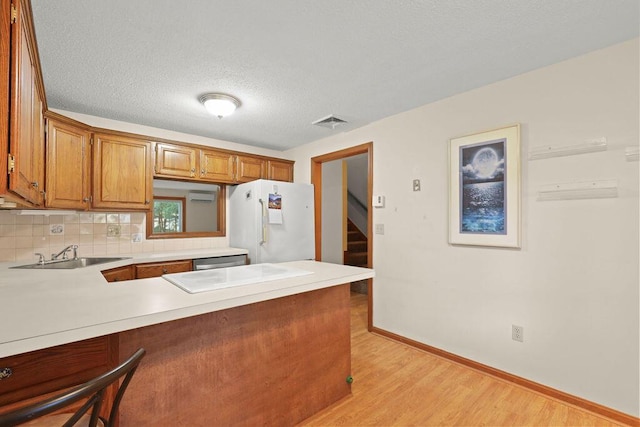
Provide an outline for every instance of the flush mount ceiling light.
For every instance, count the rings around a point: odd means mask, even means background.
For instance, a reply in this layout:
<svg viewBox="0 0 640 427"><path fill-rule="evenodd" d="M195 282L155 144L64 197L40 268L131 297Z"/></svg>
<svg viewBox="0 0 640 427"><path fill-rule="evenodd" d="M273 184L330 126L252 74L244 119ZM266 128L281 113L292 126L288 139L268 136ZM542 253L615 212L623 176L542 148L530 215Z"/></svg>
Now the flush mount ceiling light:
<svg viewBox="0 0 640 427"><path fill-rule="evenodd" d="M216 116L220 119L233 113L241 104L237 98L229 95L217 93L211 93L200 96L199 101L204 104L205 107L209 113Z"/></svg>

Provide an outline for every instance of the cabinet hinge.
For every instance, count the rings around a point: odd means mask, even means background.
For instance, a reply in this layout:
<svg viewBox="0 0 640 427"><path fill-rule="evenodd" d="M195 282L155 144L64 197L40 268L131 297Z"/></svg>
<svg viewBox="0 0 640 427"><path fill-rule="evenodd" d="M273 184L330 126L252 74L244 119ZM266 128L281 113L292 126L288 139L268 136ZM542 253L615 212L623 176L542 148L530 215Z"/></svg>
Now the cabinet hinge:
<svg viewBox="0 0 640 427"><path fill-rule="evenodd" d="M15 170L15 157L9 153L8 158L7 173L9 174L14 172Z"/></svg>
<svg viewBox="0 0 640 427"><path fill-rule="evenodd" d="M12 5L11 3L11 14L10 23L12 24L16 23L17 17L17 10L13 3Z"/></svg>

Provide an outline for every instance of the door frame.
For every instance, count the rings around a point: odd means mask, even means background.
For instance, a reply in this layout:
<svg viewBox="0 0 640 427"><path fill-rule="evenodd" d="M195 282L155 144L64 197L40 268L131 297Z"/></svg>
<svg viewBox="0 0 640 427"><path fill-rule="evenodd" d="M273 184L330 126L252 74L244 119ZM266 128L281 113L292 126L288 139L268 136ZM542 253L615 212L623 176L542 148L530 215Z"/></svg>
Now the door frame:
<svg viewBox="0 0 640 427"><path fill-rule="evenodd" d="M311 182L314 186L315 246L316 260L321 262L322 246L321 238L322 234L322 163L343 159L357 155L366 154L368 158L367 163L368 168L367 173L367 216L368 220L367 229L368 242L367 253L367 268L373 268L373 241L372 200L373 195L372 191L373 183L373 142L369 142L311 158ZM371 331L373 326L372 324L373 314L372 310L373 294L373 280L371 277L367 282L368 310L368 330Z"/></svg>

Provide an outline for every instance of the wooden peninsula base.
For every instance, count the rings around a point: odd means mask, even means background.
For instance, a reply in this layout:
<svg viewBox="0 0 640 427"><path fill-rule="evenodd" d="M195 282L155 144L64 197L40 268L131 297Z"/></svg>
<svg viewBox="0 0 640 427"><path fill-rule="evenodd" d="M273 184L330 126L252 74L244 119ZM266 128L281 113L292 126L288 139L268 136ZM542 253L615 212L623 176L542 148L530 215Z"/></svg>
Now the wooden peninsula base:
<svg viewBox="0 0 640 427"><path fill-rule="evenodd" d="M350 393L350 385L346 380L350 373L350 321L349 284L345 284L159 324L119 333L119 352L121 361L140 347L144 347L147 352L122 402L119 426L168 425L209 426L216 425L295 425Z"/></svg>

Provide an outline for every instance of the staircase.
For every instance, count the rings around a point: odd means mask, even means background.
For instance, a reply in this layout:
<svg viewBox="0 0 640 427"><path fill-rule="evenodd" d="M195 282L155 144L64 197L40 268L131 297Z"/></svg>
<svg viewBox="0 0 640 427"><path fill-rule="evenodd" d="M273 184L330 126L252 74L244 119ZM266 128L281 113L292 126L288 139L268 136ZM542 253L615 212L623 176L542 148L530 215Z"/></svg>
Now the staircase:
<svg viewBox="0 0 640 427"><path fill-rule="evenodd" d="M367 267L368 242L366 237L355 225L349 218L347 221L347 251L344 252L344 258L343 260L345 265L350 265L362 267Z"/></svg>
<svg viewBox="0 0 640 427"><path fill-rule="evenodd" d="M362 267L367 267L368 243L367 237L349 220L347 220L347 251L344 252L344 257L343 261L345 265L352 265ZM351 291L362 294L367 294L368 289L367 287L368 281L366 280L356 281L351 283Z"/></svg>

